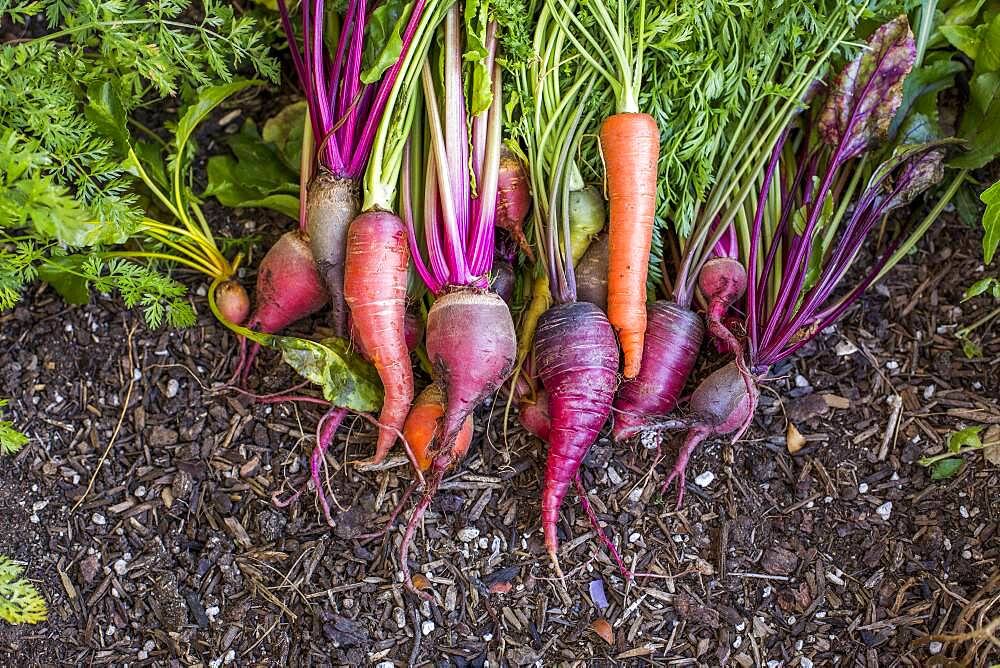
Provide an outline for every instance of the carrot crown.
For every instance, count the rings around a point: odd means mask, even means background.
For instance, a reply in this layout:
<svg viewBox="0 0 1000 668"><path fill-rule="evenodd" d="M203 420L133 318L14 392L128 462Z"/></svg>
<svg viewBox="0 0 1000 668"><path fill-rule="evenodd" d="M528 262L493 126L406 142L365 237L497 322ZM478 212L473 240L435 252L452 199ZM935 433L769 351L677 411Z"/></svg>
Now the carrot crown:
<svg viewBox="0 0 1000 668"><path fill-rule="evenodd" d="M425 122L413 132L405 151L401 193L402 213L408 227L414 264L419 276L433 293L439 294L450 286L486 287L486 275L493 262L495 210L498 184L502 109L500 68L495 58L496 46L495 24L491 22L486 29L484 56L479 64L489 75L486 80L488 96L475 86L476 67L463 76L462 11L457 4L450 8L444 21L440 68L435 68L425 59L421 73L424 102ZM427 262L423 258L422 247L426 247ZM420 175L427 175L421 184Z"/></svg>
<svg viewBox="0 0 1000 668"><path fill-rule="evenodd" d="M579 5L573 0L546 0L553 16L566 30L566 34L580 54L593 70L603 77L614 92L618 113L639 113L638 101L643 73L643 60L646 41L646 9L645 0L634 2L623 0L588 2L584 5ZM592 25L586 25L580 18L581 10L584 6L593 20ZM614 5L616 11L613 16L606 4Z"/></svg>

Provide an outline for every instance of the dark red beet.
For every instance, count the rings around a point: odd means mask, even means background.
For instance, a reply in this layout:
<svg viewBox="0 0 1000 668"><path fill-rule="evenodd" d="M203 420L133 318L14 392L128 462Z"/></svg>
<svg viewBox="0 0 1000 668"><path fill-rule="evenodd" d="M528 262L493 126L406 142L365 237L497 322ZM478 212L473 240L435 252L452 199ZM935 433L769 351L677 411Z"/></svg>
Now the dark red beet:
<svg viewBox="0 0 1000 668"><path fill-rule="evenodd" d="M505 302L496 294L469 288L460 288L437 297L428 314L426 333L426 348L435 378L445 392L446 410L442 425L442 448L450 447L466 417L490 394L504 382L512 371L516 355L515 331L510 312Z"/></svg>
<svg viewBox="0 0 1000 668"><path fill-rule="evenodd" d="M647 307L647 326L641 368L636 378L623 382L615 399L613 437L617 442L633 437L651 425L648 420L666 415L674 409L689 375L696 361L704 330L701 318L689 309L667 301L658 301Z"/></svg>
<svg viewBox="0 0 1000 668"><path fill-rule="evenodd" d="M547 395L543 389L538 389L533 400L528 397L522 397L519 403L519 421L524 428L543 441L548 441L550 430L550 420Z"/></svg>
<svg viewBox="0 0 1000 668"><path fill-rule="evenodd" d="M751 384L749 393L741 371L733 361L709 375L698 387L692 395L690 405L695 421L691 424L672 471L663 484L664 491L674 479L678 480L678 508L683 501L686 465L695 447L709 436L729 434L735 431L734 440L738 440L751 422L759 397L759 392L755 383Z"/></svg>
<svg viewBox="0 0 1000 668"><path fill-rule="evenodd" d="M279 332L293 323L320 310L328 302L328 294L317 271L306 237L298 229L283 234L262 259L258 267L255 295L257 303L257 309L246 324L248 328L269 333ZM255 342L247 354L245 338L241 343L240 357L235 376L246 378L260 345Z"/></svg>
<svg viewBox="0 0 1000 668"><path fill-rule="evenodd" d="M489 277L490 290L499 295L509 306L513 297L516 279L514 270L511 264L505 260L498 258L494 260Z"/></svg>
<svg viewBox="0 0 1000 668"><path fill-rule="evenodd" d="M609 416L616 386L620 356L612 327L603 311L588 302L574 302L557 305L547 310L540 319L534 342L534 357L537 371L548 398L550 423L545 481L542 496L542 524L547 551L557 569L558 537L556 531L559 509L583 459Z"/></svg>
<svg viewBox="0 0 1000 668"><path fill-rule="evenodd" d="M744 359L743 346L732 330L724 321L731 305L743 296L747 283L747 271L739 261L726 257L717 257L706 262L699 275L699 288L709 300L706 317L709 334L721 352L733 355L748 392L752 392L753 380Z"/></svg>

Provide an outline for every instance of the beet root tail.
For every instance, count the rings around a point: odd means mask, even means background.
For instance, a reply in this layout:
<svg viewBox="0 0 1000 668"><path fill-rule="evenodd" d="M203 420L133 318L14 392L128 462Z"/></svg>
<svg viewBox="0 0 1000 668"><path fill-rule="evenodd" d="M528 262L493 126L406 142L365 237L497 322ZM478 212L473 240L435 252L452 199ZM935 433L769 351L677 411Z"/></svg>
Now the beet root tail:
<svg viewBox="0 0 1000 668"><path fill-rule="evenodd" d="M688 461L695 448L708 436L712 433L712 429L704 425L695 425L690 428L684 442L681 447L674 465L670 473L661 486L661 494L665 494L674 479L678 481L678 488L676 509L680 509L684 498L686 478L685 474Z"/></svg>
<svg viewBox="0 0 1000 668"><path fill-rule="evenodd" d="M585 512L599 538L611 554L617 565L623 577L627 580L632 580L632 574L627 568L615 545L611 541L606 534L590 504L586 491L583 486L579 471L575 477L575 484L580 500L581 505Z"/></svg>

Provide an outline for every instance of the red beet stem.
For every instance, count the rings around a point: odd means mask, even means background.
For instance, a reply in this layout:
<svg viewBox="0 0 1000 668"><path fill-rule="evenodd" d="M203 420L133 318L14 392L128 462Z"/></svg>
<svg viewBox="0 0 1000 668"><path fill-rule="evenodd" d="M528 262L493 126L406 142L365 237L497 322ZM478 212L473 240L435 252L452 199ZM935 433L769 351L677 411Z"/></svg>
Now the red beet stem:
<svg viewBox="0 0 1000 668"><path fill-rule="evenodd" d="M657 301L647 307L647 326L641 367L639 373L634 379L623 382L615 399L613 436L616 441L626 440L651 427L649 419L669 414L675 407L689 375L696 361L704 330L701 318L690 309L669 301Z"/></svg>

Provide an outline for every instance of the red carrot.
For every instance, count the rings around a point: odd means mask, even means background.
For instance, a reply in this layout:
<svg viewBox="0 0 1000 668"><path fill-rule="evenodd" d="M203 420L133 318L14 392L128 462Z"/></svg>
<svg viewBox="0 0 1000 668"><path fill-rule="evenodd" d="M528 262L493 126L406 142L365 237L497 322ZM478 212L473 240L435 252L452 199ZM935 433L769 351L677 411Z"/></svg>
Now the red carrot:
<svg viewBox="0 0 1000 668"><path fill-rule="evenodd" d="M648 310L646 340L640 372L635 379L622 382L615 400L613 436L616 441L622 441L633 437L651 425L649 419L669 414L675 407L688 377L696 361L704 330L701 318L691 310L668 301L661 300L649 305Z"/></svg>
<svg viewBox="0 0 1000 668"><path fill-rule="evenodd" d="M344 276L344 293L360 342L379 374L385 391L378 440L372 463L379 463L385 458L396 439L396 435L402 428L413 397L413 376L404 331L409 254L405 228L399 217L384 211L369 211L353 219L347 237L347 270Z"/></svg>

